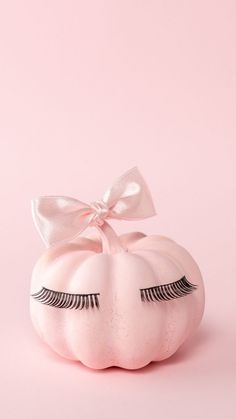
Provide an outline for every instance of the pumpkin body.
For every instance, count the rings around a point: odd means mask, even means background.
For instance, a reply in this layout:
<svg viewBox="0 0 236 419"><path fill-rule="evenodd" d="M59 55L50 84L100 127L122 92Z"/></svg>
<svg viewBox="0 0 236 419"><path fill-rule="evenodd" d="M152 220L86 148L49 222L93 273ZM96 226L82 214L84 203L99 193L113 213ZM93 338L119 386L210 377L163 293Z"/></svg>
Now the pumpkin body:
<svg viewBox="0 0 236 419"><path fill-rule="evenodd" d="M143 367L153 361L159 361L170 357L196 329L202 317L204 308L204 290L201 274L196 263L186 250L170 239L160 236L146 236L141 233L129 233L118 237L127 250L113 254L103 253L100 239L81 237L74 243L60 244L46 250L34 267L31 286L31 294L38 292L42 286L58 291L72 293L99 293L99 309L77 310L50 306L30 298L30 309L32 321L39 335L52 349L65 358L81 361L86 366L97 369L117 366L128 369L135 369ZM142 302L139 289L170 283L180 279L184 274L191 283L197 285L197 289L192 293L183 297L161 302Z"/></svg>

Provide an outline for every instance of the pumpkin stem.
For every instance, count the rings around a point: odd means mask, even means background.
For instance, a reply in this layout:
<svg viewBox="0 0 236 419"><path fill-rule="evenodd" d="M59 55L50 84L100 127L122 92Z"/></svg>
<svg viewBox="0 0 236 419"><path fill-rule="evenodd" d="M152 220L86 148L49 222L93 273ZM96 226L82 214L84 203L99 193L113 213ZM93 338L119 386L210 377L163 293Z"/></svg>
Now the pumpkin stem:
<svg viewBox="0 0 236 419"><path fill-rule="evenodd" d="M107 253L112 254L119 252L126 251L119 238L113 229L108 222L104 221L105 222L101 225L95 225L95 226L98 230L100 234L102 242L102 249L103 253Z"/></svg>

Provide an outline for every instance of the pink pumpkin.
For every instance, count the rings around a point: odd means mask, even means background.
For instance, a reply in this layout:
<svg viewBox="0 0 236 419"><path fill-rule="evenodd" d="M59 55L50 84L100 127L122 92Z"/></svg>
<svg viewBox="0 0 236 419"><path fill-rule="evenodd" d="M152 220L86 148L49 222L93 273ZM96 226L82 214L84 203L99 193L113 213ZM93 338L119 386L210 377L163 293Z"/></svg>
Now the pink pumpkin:
<svg viewBox="0 0 236 419"><path fill-rule="evenodd" d="M35 266L32 277L30 307L32 321L41 338L56 352L66 358L80 361L86 366L97 369L117 366L128 369L135 369L143 367L153 361L159 361L170 357L196 329L202 317L204 308L204 289L200 271L194 260L185 249L170 239L160 236L146 236L141 233L129 233L118 237L110 226L101 215L101 200L100 205L99 221L97 212L92 212L93 224L89 218L89 223L96 226L102 237L73 237L71 241L66 240L55 243L43 254ZM54 213L50 204L46 219ZM42 216L43 211L37 206L38 213ZM71 214L67 206L65 215ZM103 212L108 219L108 211ZM37 221L38 228L42 230Z"/></svg>

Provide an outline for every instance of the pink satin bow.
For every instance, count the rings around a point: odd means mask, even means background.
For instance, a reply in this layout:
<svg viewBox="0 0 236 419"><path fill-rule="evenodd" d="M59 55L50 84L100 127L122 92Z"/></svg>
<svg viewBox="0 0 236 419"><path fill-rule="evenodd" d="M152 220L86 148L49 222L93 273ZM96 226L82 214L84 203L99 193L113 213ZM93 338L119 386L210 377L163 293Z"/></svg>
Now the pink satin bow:
<svg viewBox="0 0 236 419"><path fill-rule="evenodd" d="M137 167L133 167L116 180L111 187L105 193L102 199L88 204L70 197L62 196L43 196L32 200L32 213L34 222L39 233L46 245L49 246L61 242L73 240L84 230L91 225L102 225L105 219L112 219L135 220L150 217L156 214L150 192L146 184Z"/></svg>

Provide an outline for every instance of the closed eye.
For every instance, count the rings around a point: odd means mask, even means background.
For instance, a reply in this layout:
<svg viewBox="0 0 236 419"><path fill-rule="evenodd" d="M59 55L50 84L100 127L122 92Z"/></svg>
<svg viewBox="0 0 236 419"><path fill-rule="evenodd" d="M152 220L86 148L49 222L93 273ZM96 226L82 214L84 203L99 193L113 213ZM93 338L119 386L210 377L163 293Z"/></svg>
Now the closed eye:
<svg viewBox="0 0 236 419"><path fill-rule="evenodd" d="M41 303L55 307L62 308L79 309L79 310L91 308L99 308L99 302L98 297L99 293L87 294L73 294L64 292L54 291L44 287L42 287L40 291L30 295L34 298Z"/></svg>
<svg viewBox="0 0 236 419"><path fill-rule="evenodd" d="M184 275L180 280L170 283L152 287L143 289L140 289L141 300L150 302L153 301L165 301L182 297L192 293L193 291L197 289L197 286L189 282Z"/></svg>

